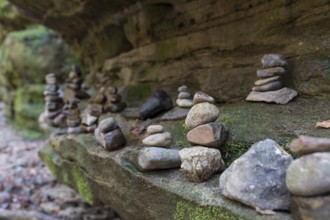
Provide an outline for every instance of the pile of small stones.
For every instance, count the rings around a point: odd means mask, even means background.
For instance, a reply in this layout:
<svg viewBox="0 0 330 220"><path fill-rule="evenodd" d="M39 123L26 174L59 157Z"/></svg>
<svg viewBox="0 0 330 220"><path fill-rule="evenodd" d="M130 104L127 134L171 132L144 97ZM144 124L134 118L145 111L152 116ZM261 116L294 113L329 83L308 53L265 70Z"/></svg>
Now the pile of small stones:
<svg viewBox="0 0 330 220"><path fill-rule="evenodd" d="M302 156L292 162L287 171L286 178L286 184L288 189L292 195L292 207L291 211L296 219L327 219L330 215L330 169L330 138L320 138L308 136L298 136L300 137L292 142L289 147L292 152Z"/></svg>
<svg viewBox="0 0 330 220"><path fill-rule="evenodd" d="M99 117L101 116L102 112L100 108L97 105L93 104L89 104L84 111L82 115L82 122L80 126L81 132L86 133L93 133L95 130L97 126Z"/></svg>
<svg viewBox="0 0 330 220"><path fill-rule="evenodd" d="M227 131L222 125L215 122L219 116L220 113L217 107L213 104L214 98L202 92L197 92L194 96L193 101L194 105L190 110L185 120L185 124L190 130L187 135L188 142L194 146L192 147L182 149L179 153L182 164L181 165L181 169L189 181L200 182L207 180L214 174L224 169L225 167L220 151L216 149L225 143L227 136Z"/></svg>
<svg viewBox="0 0 330 220"><path fill-rule="evenodd" d="M282 55L278 54L267 54L262 57L261 62L264 69L257 70L257 76L259 79L255 82L255 86L253 87L251 92L246 99L248 101L257 101L274 102L278 104L286 104L296 96L297 92L291 89L287 88L283 88L281 80L282 75L287 71L283 67L287 65L287 62Z"/></svg>
<svg viewBox="0 0 330 220"><path fill-rule="evenodd" d="M51 73L46 75L45 79L47 84L45 88L44 95L46 104L45 105L45 113L51 126L56 127L66 127L66 119L65 114L62 113L63 101L63 100L59 95L59 87L57 83L56 77L54 73Z"/></svg>
<svg viewBox="0 0 330 220"><path fill-rule="evenodd" d="M176 102L177 105L182 108L189 108L193 106L193 100L191 99L191 95L188 91L188 90L187 86L184 85L180 87L179 86L178 91L179 93Z"/></svg>
<svg viewBox="0 0 330 220"><path fill-rule="evenodd" d="M83 80L81 76L81 72L78 66L74 65L72 67L71 73L70 71L67 81L66 79L66 84L67 88L73 91L73 97L75 97L81 99L89 98L89 96L82 88L82 86Z"/></svg>
<svg viewBox="0 0 330 220"><path fill-rule="evenodd" d="M105 119L101 121L96 129L95 128L94 134L96 139L106 151L113 151L119 149L125 145L126 143L126 139L121 129L118 125L114 118L110 117Z"/></svg>
<svg viewBox="0 0 330 220"><path fill-rule="evenodd" d="M139 151L137 165L140 170L145 171L165 169L176 168L180 166L179 150L175 149L170 149L172 142L172 135L168 132L164 132L164 127L161 125L150 125L147 129L147 136L142 141L142 143L145 147Z"/></svg>
<svg viewBox="0 0 330 220"><path fill-rule="evenodd" d="M110 103L108 103L103 107L103 111L106 112L117 113L123 111L126 107L127 106L125 102L122 102L122 98L120 94L118 94L118 90L117 87L111 87L109 91L109 97Z"/></svg>
<svg viewBox="0 0 330 220"><path fill-rule="evenodd" d="M81 130L80 129L81 120L80 111L78 107L79 100L75 98L72 98L66 102L65 109L64 109L66 113L67 117L66 121L67 123L68 128L67 132L70 134L75 133L80 133Z"/></svg>

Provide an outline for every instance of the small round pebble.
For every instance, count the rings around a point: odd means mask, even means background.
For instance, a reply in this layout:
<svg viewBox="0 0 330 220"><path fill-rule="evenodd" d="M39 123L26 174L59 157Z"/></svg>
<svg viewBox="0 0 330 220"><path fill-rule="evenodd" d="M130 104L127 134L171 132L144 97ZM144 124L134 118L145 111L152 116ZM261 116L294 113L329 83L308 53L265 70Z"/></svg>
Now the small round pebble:
<svg viewBox="0 0 330 220"><path fill-rule="evenodd" d="M183 85L184 86L180 86L178 89L178 92L187 92L187 86Z"/></svg>
<svg viewBox="0 0 330 220"><path fill-rule="evenodd" d="M151 125L147 128L147 132L149 135L158 133L162 133L164 130L163 126L161 125Z"/></svg>

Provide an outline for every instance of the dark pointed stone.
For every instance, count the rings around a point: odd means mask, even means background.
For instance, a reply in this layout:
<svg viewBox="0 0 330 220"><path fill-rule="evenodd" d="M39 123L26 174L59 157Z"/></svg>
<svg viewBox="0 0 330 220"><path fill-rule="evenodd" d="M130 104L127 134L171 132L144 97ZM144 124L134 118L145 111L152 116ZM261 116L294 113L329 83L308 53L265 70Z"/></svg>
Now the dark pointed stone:
<svg viewBox="0 0 330 220"><path fill-rule="evenodd" d="M160 113L170 110L172 107L172 101L170 97L166 92L162 90L158 90L150 96L141 108L139 112L140 119L144 120L148 118L151 118L155 116Z"/></svg>

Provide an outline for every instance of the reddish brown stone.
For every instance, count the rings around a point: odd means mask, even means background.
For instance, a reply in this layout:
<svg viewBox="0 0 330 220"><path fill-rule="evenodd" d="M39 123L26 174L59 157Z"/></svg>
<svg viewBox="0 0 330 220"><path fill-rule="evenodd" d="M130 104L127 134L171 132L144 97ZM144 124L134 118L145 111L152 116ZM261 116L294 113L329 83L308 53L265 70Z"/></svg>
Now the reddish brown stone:
<svg viewBox="0 0 330 220"><path fill-rule="evenodd" d="M218 147L224 144L227 138L227 133L228 135L227 129L221 124L220 124L213 122L214 123L210 123L198 126L187 133L187 141L193 145L198 145L210 147Z"/></svg>

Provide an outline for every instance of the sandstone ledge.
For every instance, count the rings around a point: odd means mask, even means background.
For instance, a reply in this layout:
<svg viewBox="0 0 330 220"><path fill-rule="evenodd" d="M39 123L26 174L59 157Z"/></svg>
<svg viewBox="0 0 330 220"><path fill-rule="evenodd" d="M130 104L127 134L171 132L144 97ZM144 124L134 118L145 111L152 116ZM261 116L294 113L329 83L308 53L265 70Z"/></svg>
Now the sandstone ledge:
<svg viewBox="0 0 330 220"><path fill-rule="evenodd" d="M139 143L141 137L133 135L130 130L133 126L146 127L150 124L160 124L164 126L164 130L172 132L173 138L172 147L179 148L190 146L186 139L187 130L183 126L185 120L169 121L161 121L162 116L155 119L142 122L134 119L122 117L130 112L138 112L133 109L127 109L121 114L113 115L128 139L128 147L112 152L106 152L96 141L92 135L71 135L55 137L51 137L49 143L40 153L41 158L45 161L56 179L76 189L85 200L92 204L109 206L116 210L124 219L200 219L200 215L207 219L292 219L288 213L278 213L274 216L261 216L252 209L220 196L218 186L219 174L212 177L209 181L202 183L194 183L187 181L182 173L178 169L144 173L139 172L128 159L134 158L135 151L141 147ZM310 135L320 137L329 137L329 131L325 129L315 129L315 122L328 119L330 112L328 108L330 100L326 99L309 99L299 97L286 105L279 105L263 103L254 103L242 101L219 106L220 114L218 121L224 123L229 129L229 137L226 145L220 148L227 168L231 162L242 154L254 143L266 138L272 138L282 146L286 146L297 135ZM104 115L103 118L111 115Z"/></svg>
<svg viewBox="0 0 330 220"><path fill-rule="evenodd" d="M254 210L237 203L230 201L219 195L218 188L218 181L219 175L216 175L210 180L205 183L198 184L187 181L179 170L173 170L143 173L137 171L133 165L127 161L127 157L134 147L130 146L114 152L106 152L99 146L91 135L69 135L60 137L52 138L49 143L44 149L40 151L40 155L50 169L55 178L62 182L71 186L77 190L86 201L92 204L109 206L116 210L124 219L200 219L199 217L206 219L291 219L290 215L283 213L278 213L274 216L262 216L257 214Z"/></svg>

